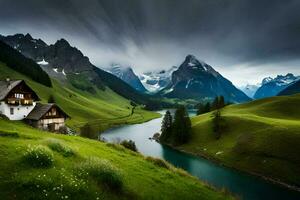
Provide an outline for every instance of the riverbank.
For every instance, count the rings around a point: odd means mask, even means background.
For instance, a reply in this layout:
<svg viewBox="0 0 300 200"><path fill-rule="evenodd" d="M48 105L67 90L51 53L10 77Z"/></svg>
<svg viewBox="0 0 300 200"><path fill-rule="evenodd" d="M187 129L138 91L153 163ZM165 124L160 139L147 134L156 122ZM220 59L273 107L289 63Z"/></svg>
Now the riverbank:
<svg viewBox="0 0 300 200"><path fill-rule="evenodd" d="M221 166L230 168L239 172L245 173L262 179L268 182L285 188L298 192L300 192L300 187L283 182L279 180L273 179L275 178L270 177L257 173L248 170L244 170L240 168L238 168L232 165L226 164L214 157L206 154L202 152L203 153L196 153L188 151L182 148L173 146L174 145L166 144L162 144L157 140L155 140L155 141L162 145L164 145L168 146L168 147L180 152L191 155L201 158L203 158L215 163L216 164Z"/></svg>

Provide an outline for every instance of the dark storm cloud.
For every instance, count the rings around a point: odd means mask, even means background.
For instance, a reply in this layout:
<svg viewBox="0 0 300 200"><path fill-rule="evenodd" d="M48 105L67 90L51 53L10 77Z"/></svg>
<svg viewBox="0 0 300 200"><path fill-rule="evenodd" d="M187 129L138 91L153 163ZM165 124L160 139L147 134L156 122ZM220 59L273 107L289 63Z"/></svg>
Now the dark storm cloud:
<svg viewBox="0 0 300 200"><path fill-rule="evenodd" d="M179 63L187 53L192 53L212 64L219 66L226 71L225 66L237 65L244 63L255 66L263 65L299 59L300 51L300 0L294 0L189 0L60 0L0 0L0 32L7 34L18 32L28 32L49 42L53 42L60 37L65 37L89 55L94 63L101 65L115 61L125 62L136 65L139 71L162 67L167 67Z"/></svg>

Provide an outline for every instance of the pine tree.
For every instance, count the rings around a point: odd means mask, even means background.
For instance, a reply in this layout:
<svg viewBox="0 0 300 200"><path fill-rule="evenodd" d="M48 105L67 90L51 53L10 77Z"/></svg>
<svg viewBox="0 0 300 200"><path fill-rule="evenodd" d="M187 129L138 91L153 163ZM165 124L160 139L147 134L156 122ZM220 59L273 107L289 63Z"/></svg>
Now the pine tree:
<svg viewBox="0 0 300 200"><path fill-rule="evenodd" d="M203 113L207 113L211 111L211 106L209 102L207 102L204 107L204 111L206 111Z"/></svg>
<svg viewBox="0 0 300 200"><path fill-rule="evenodd" d="M213 131L215 135L216 140L217 139L221 139L220 138L222 134L222 132L224 132L226 128L225 122L224 121L221 115L221 111L219 109L215 111L213 115L214 116L213 121Z"/></svg>
<svg viewBox="0 0 300 200"><path fill-rule="evenodd" d="M174 145L180 145L185 143L188 142L189 138L190 138L191 126L191 122L187 112L184 106L180 106L176 111L175 113L173 127L172 137L172 141Z"/></svg>
<svg viewBox="0 0 300 200"><path fill-rule="evenodd" d="M168 142L170 140L172 133L172 116L170 112L171 111L166 111L166 112L163 119L161 128L161 132L160 141L163 142Z"/></svg>
<svg viewBox="0 0 300 200"><path fill-rule="evenodd" d="M219 99L218 105L219 103L218 108L220 109L224 107L225 105L225 103L224 96L220 96Z"/></svg>
<svg viewBox="0 0 300 200"><path fill-rule="evenodd" d="M205 106L201 103L198 104L197 115L200 115L204 113L204 108Z"/></svg>
<svg viewBox="0 0 300 200"><path fill-rule="evenodd" d="M219 98L217 97L216 96L212 104L212 110L214 110L218 109L219 102Z"/></svg>

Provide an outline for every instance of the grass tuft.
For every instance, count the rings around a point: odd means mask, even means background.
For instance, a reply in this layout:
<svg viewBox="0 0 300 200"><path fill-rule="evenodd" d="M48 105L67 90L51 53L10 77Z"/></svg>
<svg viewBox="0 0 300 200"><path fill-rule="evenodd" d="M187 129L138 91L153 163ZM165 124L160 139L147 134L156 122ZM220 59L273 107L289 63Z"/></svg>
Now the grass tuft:
<svg viewBox="0 0 300 200"><path fill-rule="evenodd" d="M18 138L19 136L19 134L15 132L6 132L0 131L0 137L7 137Z"/></svg>
<svg viewBox="0 0 300 200"><path fill-rule="evenodd" d="M119 170L110 163L109 161L100 159L95 157L90 157L86 162L82 163L80 167L78 168L81 170L81 174L85 174L88 175L96 181L96 182L105 186L109 189L117 192L121 192L123 187L123 178Z"/></svg>
<svg viewBox="0 0 300 200"><path fill-rule="evenodd" d="M59 153L65 157L75 156L75 152L69 147L63 144L63 143L58 140L54 139L48 139L47 142L47 146L54 151Z"/></svg>
<svg viewBox="0 0 300 200"><path fill-rule="evenodd" d="M161 159L148 156L148 157L145 158L146 160L151 162L157 166L168 169L171 169L171 165L166 161Z"/></svg>
<svg viewBox="0 0 300 200"><path fill-rule="evenodd" d="M44 168L51 167L53 164L54 159L53 158L53 154L50 150L45 147L41 145L35 146L31 146L29 145L25 152L23 156L23 161L33 167L38 168Z"/></svg>

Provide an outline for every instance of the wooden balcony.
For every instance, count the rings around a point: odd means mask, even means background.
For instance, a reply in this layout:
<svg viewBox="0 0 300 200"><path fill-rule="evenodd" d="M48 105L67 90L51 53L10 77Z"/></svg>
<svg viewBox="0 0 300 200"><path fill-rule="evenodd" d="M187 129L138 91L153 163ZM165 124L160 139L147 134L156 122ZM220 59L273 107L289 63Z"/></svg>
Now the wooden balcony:
<svg viewBox="0 0 300 200"><path fill-rule="evenodd" d="M7 104L15 106L23 105L25 106L29 106L33 105L33 100L31 99L22 99L12 98L8 98L6 101Z"/></svg>

